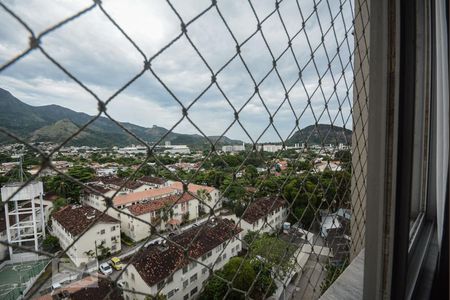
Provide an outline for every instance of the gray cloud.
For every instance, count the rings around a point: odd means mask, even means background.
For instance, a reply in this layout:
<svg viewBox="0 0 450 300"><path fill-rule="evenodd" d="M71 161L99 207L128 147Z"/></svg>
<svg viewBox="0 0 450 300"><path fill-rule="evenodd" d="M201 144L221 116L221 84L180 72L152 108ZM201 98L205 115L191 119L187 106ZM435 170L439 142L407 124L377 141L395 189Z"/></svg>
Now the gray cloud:
<svg viewBox="0 0 450 300"><path fill-rule="evenodd" d="M289 91L289 98L301 127L311 124L321 115L319 122L340 125L348 121L347 128L351 127L351 119L347 121L350 110L352 66L347 63L353 47L353 36L344 36L350 28L352 15L350 2L345 2L340 14L338 1L320 2L315 13L312 1L298 1L301 13L295 0L285 0L280 5L279 11L290 38L298 33L292 44L294 56L289 49L277 63L277 69L285 86L282 85L276 73L272 72L259 87L259 93L254 96L240 114L240 120L253 138L257 138L269 123L269 116L261 101L261 97L272 115L285 97L285 89ZM42 39L42 47L104 101L143 69L143 57L97 8L49 34ZM0 74L0 85L31 105L57 104L91 114L96 113L96 100L56 67L38 51L34 51ZM288 39L277 11L262 24L262 31L271 51L267 48L260 32L247 41L257 28L257 20L248 2L218 1L218 7L239 45L247 40L241 49L241 54L255 81L259 83L272 67L272 55L276 58L288 47ZM105 1L103 7L143 51L147 57L151 57L181 33L180 20L165 1ZM145 126L159 125L170 129L181 117L181 107L149 71L109 103L108 111L115 119ZM211 83L211 73L184 36L152 61L152 69L186 107ZM236 54L236 44L214 7L189 26L187 33L215 74ZM92 1L5 1L7 5L29 25L36 34L90 5ZM234 111L214 84L189 110L189 117L208 135L220 135L234 121ZM217 81L228 99L237 110L254 94L255 85L240 59L236 57L217 75ZM21 25L4 11L0 11L0 63L4 64L27 47L28 35ZM183 21L188 22L210 5L210 1L178 1L172 2ZM284 139L295 128L295 117L287 101L274 117L274 123ZM260 22L274 9L274 1L251 1ZM240 127L235 123L226 136L248 140ZM198 133L194 127L185 120L174 131L185 133ZM262 141L280 141L272 128L262 137ZM292 86L298 80L300 66L303 80ZM299 34L304 17L306 27ZM322 89L317 89L320 75ZM323 114L326 105L329 114ZM311 48L315 53L311 61ZM332 19L335 27L330 29ZM322 45L322 32L325 37Z"/></svg>

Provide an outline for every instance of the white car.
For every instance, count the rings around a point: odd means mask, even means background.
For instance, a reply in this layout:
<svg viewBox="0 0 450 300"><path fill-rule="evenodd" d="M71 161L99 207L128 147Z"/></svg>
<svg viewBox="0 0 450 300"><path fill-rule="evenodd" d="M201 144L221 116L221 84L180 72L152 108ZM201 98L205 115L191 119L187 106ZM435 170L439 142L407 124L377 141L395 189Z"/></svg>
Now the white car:
<svg viewBox="0 0 450 300"><path fill-rule="evenodd" d="M105 262L100 265L99 269L102 274L107 275L112 274L113 271L111 267L108 263Z"/></svg>

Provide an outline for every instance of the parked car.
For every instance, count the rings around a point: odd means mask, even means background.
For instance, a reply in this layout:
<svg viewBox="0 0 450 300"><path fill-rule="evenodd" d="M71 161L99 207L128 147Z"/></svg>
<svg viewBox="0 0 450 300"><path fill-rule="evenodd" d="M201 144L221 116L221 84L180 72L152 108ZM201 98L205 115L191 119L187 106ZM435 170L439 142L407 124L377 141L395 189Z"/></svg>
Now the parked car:
<svg viewBox="0 0 450 300"><path fill-rule="evenodd" d="M99 269L102 274L107 275L111 274L113 271L111 267L108 263L105 262L100 265Z"/></svg>
<svg viewBox="0 0 450 300"><path fill-rule="evenodd" d="M112 257L110 261L110 265L116 270L120 270L122 269L124 265L121 262L120 258L116 257Z"/></svg>

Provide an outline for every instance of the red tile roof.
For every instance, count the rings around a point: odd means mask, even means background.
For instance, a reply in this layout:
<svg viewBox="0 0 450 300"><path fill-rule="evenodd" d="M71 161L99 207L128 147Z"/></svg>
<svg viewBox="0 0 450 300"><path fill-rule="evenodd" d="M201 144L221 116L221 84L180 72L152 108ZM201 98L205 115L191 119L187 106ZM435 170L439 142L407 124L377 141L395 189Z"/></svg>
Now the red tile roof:
<svg viewBox="0 0 450 300"><path fill-rule="evenodd" d="M184 250L180 247L168 241L165 249L157 245L150 245L144 250L138 253L133 264L141 277L150 287L167 277L175 271L182 268L190 262L184 255ZM238 234L242 230L239 228L235 228L235 224L230 220L217 218L215 222L207 222L197 227L193 227L187 230L178 236L174 236L171 240L183 247L189 246L189 257L196 259ZM200 229L202 232L196 236Z"/></svg>
<svg viewBox="0 0 450 300"><path fill-rule="evenodd" d="M193 184L192 183L188 185L188 189L191 193L195 194L200 190L205 190L209 192L211 192L215 190L215 188L213 187L201 185ZM176 181L178 182L174 182L169 186L181 192L183 191L183 186L182 182L180 182Z"/></svg>
<svg viewBox="0 0 450 300"><path fill-rule="evenodd" d="M113 198L114 206L124 205L136 202L147 200L152 200L157 199L177 193L175 189L168 187L164 187L166 188L150 189L145 191L132 193L124 195L119 195Z"/></svg>
<svg viewBox="0 0 450 300"><path fill-rule="evenodd" d="M287 204L285 200L281 198L264 197L264 198L255 199L249 206L243 215L242 219L251 224L262 218L263 218L273 211Z"/></svg>
<svg viewBox="0 0 450 300"><path fill-rule="evenodd" d="M154 184L161 185L165 184L167 181L165 179L156 177L148 176L144 176L140 178L139 177L139 181L141 181L146 183L150 183Z"/></svg>
<svg viewBox="0 0 450 300"><path fill-rule="evenodd" d="M174 203L182 203L190 201L196 198L186 192L184 195L178 194L172 195L155 200L144 203L140 203L132 205L128 207L129 211L134 215L140 215L155 211L156 211L162 208L166 205L170 205Z"/></svg>
<svg viewBox="0 0 450 300"><path fill-rule="evenodd" d="M93 223L120 223L120 221L106 214L102 215L101 216L102 212L92 207L88 206L78 206L68 205L53 214L53 219L55 220L73 236L76 236L81 233L89 226Z"/></svg>

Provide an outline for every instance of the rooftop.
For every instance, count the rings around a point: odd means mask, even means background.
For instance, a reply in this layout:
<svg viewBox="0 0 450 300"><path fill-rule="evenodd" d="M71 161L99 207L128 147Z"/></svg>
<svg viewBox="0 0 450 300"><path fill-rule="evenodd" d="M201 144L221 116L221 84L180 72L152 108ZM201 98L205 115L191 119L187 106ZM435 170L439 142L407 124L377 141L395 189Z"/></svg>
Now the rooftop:
<svg viewBox="0 0 450 300"><path fill-rule="evenodd" d="M262 218L266 216L273 211L287 204L286 203L285 199L279 198L265 197L263 198L255 199L249 206L243 215L242 219L251 224Z"/></svg>
<svg viewBox="0 0 450 300"><path fill-rule="evenodd" d="M175 203L183 203L195 199L193 196L187 193L181 194L177 194L168 196L155 200L151 201L147 203L140 203L132 205L128 207L129 211L134 215L140 215L159 210L165 206L165 205L169 205Z"/></svg>
<svg viewBox="0 0 450 300"><path fill-rule="evenodd" d="M145 200L151 200L160 198L174 194L178 191L170 187L163 187L165 188L151 189L140 192L136 192L124 195L119 195L114 198L113 201L116 206L124 205Z"/></svg>
<svg viewBox="0 0 450 300"><path fill-rule="evenodd" d="M155 177L149 176L144 176L138 179L138 180L142 182L154 184L162 185L166 183L166 180L162 178Z"/></svg>
<svg viewBox="0 0 450 300"><path fill-rule="evenodd" d="M199 185L190 183L188 186L188 191L194 194L201 190L205 190L209 192L211 192L215 190L215 188L213 187L203 185ZM183 190L183 183L178 181L170 184L170 187L182 192Z"/></svg>
<svg viewBox="0 0 450 300"><path fill-rule="evenodd" d="M68 205L53 214L53 218L73 236L76 236L81 233L89 226L93 223L97 223L101 222L106 223L119 223L121 222L106 214L102 215L102 212L92 207L88 206L80 205L81 206Z"/></svg>
<svg viewBox="0 0 450 300"><path fill-rule="evenodd" d="M184 250L180 247L186 247L190 244L189 251L189 257L196 259L228 240L240 232L240 228L235 228L235 224L231 221L227 219L221 219L217 218L214 223L213 221L206 222L199 226L190 228L181 234L172 238L173 242L181 246L168 242L167 249L163 250L159 245L150 245L143 251L138 254L133 264L144 281L150 286L154 285L170 275L175 271L182 268L190 262L184 255ZM201 229L202 231L197 237L197 234Z"/></svg>

